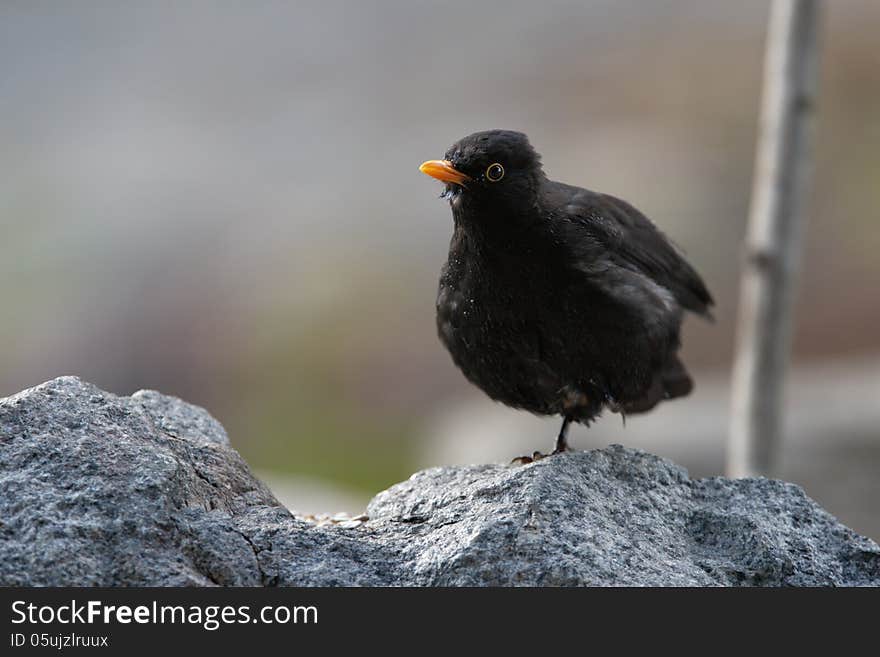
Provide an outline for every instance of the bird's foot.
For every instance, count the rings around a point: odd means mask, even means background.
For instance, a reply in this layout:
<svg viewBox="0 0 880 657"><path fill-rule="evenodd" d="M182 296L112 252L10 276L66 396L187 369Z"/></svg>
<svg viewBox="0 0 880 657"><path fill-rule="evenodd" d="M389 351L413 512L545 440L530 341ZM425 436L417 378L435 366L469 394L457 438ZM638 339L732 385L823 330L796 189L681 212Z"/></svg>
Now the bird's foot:
<svg viewBox="0 0 880 657"><path fill-rule="evenodd" d="M550 456L539 451L534 451L531 456L527 455L520 456L515 458L511 460L511 464L525 465L531 463L541 460Z"/></svg>
<svg viewBox="0 0 880 657"><path fill-rule="evenodd" d="M548 454L545 454L539 451L532 452L532 455L525 455L517 457L511 460L511 464L516 464L523 465L535 462L559 454L567 452L573 452L574 450L566 444L561 447L558 447Z"/></svg>

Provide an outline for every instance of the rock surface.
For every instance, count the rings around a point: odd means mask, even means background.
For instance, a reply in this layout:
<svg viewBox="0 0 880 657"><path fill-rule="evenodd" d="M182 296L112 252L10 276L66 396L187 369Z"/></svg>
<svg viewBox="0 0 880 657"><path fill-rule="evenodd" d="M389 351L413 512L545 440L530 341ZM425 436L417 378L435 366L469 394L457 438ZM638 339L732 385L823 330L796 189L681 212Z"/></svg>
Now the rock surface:
<svg viewBox="0 0 880 657"><path fill-rule="evenodd" d="M149 390L119 398L73 377L62 377L0 401L0 585L656 585L880 585L880 546L839 524L794 485L772 480L689 479L684 470L660 458L618 446L558 456L525 466L489 465L426 470L378 495L369 505L366 519L320 524L293 517L252 474L229 443L222 427L205 410Z"/></svg>

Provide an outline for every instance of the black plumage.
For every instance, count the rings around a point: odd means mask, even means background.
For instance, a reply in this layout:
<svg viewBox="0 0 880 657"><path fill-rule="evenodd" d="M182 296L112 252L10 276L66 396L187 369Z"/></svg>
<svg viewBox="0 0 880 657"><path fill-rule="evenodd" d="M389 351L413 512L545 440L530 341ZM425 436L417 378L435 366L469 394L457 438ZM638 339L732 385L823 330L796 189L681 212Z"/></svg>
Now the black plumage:
<svg viewBox="0 0 880 657"><path fill-rule="evenodd" d="M566 431L570 421L588 423L606 408L622 413L645 412L663 400L689 394L692 380L678 357L681 321L686 310L708 317L713 300L701 278L653 223L628 203L614 197L547 179L539 158L524 133L494 130L472 134L453 145L443 159L423 163L421 170L447 183L444 193L452 208L454 227L448 259L442 270L437 301L437 322L440 338L465 376L497 401L536 413L564 417L555 451L566 450Z"/></svg>

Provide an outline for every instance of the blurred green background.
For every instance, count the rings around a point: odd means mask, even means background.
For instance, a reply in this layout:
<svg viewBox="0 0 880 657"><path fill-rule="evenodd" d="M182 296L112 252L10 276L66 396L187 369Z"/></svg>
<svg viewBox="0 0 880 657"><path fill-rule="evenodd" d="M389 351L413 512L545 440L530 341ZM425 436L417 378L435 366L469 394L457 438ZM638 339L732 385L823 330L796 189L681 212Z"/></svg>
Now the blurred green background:
<svg viewBox="0 0 880 657"><path fill-rule="evenodd" d="M623 441L677 459L698 475L721 473L741 243L749 200L768 2L672 1L419 2L5 2L0 5L0 267L5 292L0 330L0 396L63 374L76 374L120 395L151 387L205 406L226 425L234 444L289 505L308 511L356 510L374 493L427 465L508 458L550 444L556 426L492 404L461 377L434 335L434 299L452 222L438 185L416 169L470 131L499 127L527 131L554 178L623 196L647 213L684 248L718 299L717 324L687 323L685 358L698 379L695 396L626 425L613 421L574 431L573 442L583 448ZM880 537L880 403L880 220L880 49L877 44L880 2L837 0L826 4L815 176L800 297L784 473L855 528Z"/></svg>

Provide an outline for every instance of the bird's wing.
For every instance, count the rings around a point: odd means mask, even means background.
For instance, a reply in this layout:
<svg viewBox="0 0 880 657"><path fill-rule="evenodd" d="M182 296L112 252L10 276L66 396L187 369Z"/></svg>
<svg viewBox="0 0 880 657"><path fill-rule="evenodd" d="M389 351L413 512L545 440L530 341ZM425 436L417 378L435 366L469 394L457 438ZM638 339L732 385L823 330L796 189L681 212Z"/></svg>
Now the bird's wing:
<svg viewBox="0 0 880 657"><path fill-rule="evenodd" d="M629 203L611 196L560 184L552 195L559 202L556 213L562 215L563 223L573 228L577 235L568 235L569 240L580 245L580 256L586 260L582 267L614 265L644 276L671 293L680 306L695 313L711 318L710 309L714 302L702 279L661 231L646 217Z"/></svg>

